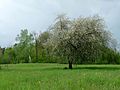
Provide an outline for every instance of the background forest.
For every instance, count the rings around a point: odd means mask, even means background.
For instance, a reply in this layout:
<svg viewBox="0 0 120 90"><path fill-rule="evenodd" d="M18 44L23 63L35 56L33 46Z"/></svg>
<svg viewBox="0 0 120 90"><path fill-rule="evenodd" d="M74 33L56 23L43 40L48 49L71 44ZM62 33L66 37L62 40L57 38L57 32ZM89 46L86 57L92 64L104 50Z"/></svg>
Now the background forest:
<svg viewBox="0 0 120 90"><path fill-rule="evenodd" d="M104 20L100 17L96 15L97 16L87 17L81 17L73 19L68 18L64 15L59 15L55 20L51 26L50 25L49 29L44 32L38 33L32 32L32 33L27 31L29 30L25 29L21 30L20 34L16 36L16 42L13 46L5 48L1 48L0 51L0 63L3 64L8 64L27 63L69 63L69 68L72 67L70 64L120 64L120 54L118 50L118 45L116 41L112 36L112 34L108 31L107 30Z"/></svg>

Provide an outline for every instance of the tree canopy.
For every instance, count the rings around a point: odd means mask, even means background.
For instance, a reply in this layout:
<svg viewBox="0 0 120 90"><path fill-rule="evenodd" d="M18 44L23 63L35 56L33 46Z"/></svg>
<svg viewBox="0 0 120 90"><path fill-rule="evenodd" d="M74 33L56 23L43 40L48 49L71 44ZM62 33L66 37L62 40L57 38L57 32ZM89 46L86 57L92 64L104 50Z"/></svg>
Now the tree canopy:
<svg viewBox="0 0 120 90"><path fill-rule="evenodd" d="M85 61L94 60L101 54L102 50L102 48L104 48L108 46L110 38L110 34L104 29L106 29L105 27L104 20L98 16L88 17L80 17L76 19L72 20L68 19L66 16L62 15L57 18L55 23L51 29L51 34L52 34L50 39L49 42L55 47L52 49L61 55L67 57L69 64L69 68L73 69L72 68L72 63L75 63L78 58L79 57L82 63L83 59Z"/></svg>

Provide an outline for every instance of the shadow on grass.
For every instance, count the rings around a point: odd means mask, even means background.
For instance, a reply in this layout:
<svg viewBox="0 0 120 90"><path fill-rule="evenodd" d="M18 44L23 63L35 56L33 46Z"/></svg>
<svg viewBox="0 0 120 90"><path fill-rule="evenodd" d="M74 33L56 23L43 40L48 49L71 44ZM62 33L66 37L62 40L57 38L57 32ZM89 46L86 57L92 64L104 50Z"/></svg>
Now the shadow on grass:
<svg viewBox="0 0 120 90"><path fill-rule="evenodd" d="M26 68L28 69L20 68L12 68L9 66L5 67L1 66L0 71L23 71L27 72L35 70L33 71L48 71L59 70L57 71L62 70L120 70L120 65L79 65L77 66L73 66L73 69L68 69L68 67L60 66L55 66L57 67L51 66L53 67L47 67L33 68Z"/></svg>
<svg viewBox="0 0 120 90"><path fill-rule="evenodd" d="M90 70L120 70L120 65L119 67L113 66L84 66L80 67L73 67L73 69L70 69L66 67L59 67L47 68L42 69L44 70L85 70L83 69Z"/></svg>
<svg viewBox="0 0 120 90"><path fill-rule="evenodd" d="M110 66L108 67L102 66L98 67L100 66L95 67L97 66L91 66L93 67L89 66L91 67L88 66L86 67L77 67L72 69L83 69L96 70L120 70L120 67L116 67Z"/></svg>

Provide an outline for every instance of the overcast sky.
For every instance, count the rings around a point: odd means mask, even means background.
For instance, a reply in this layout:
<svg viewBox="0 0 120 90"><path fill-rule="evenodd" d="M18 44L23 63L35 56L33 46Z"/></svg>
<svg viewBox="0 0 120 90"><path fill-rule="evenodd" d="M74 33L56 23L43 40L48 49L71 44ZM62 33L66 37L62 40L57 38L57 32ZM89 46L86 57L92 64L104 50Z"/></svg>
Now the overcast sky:
<svg viewBox="0 0 120 90"><path fill-rule="evenodd" d="M104 18L109 31L110 30L113 33L114 37L118 39L119 42L120 40L120 34L119 36L120 30L119 31L120 25L120 0L0 0L0 46L4 47L13 45L14 44L16 35L19 34L21 29L27 29L32 32L33 31L39 32L40 31L45 31L52 23L57 15L62 13L66 13L68 17L75 18L81 16L89 16L97 14Z"/></svg>

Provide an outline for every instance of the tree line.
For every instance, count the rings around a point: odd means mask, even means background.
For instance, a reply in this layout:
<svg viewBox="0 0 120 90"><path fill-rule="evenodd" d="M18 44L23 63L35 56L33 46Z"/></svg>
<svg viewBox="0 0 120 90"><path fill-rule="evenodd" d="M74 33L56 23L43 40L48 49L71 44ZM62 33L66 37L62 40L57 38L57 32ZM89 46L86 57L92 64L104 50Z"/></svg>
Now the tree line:
<svg viewBox="0 0 120 90"><path fill-rule="evenodd" d="M72 64L120 64L120 54L117 50L117 44L113 38L111 33L106 28L104 20L100 17L96 15L95 16L85 17L81 17L73 19L71 19L64 15L59 15L47 31L40 33L31 33L26 29L21 30L21 32L16 38L16 44L10 47L8 47L4 49L0 49L0 63L4 64L8 64L13 63L11 64L22 63L67 63L69 64L69 68L72 69Z"/></svg>

